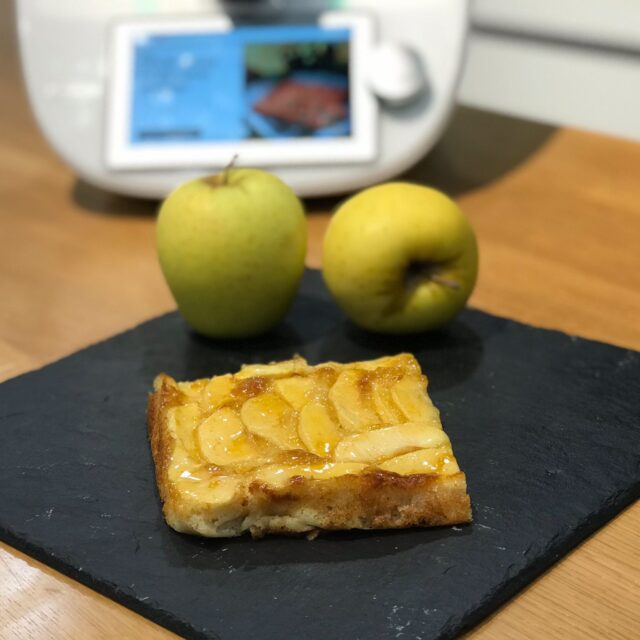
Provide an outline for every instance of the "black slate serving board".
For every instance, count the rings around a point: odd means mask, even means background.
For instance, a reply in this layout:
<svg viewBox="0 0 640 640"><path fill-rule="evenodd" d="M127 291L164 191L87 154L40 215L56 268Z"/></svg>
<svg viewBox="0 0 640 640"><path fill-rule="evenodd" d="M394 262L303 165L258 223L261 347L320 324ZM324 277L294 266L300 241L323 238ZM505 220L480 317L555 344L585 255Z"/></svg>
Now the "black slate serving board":
<svg viewBox="0 0 640 640"><path fill-rule="evenodd" d="M383 338L362 333L347 322L328 298L317 272L308 272L288 320L270 336L238 343L205 341L189 332L177 314L166 315L39 370L0 384L0 539L185 636L228 639L449 638L475 624L640 494L640 357L638 353L535 328L470 310L444 330L419 338ZM404 350L414 351L430 378L430 390L469 482L475 520L471 526L390 532L349 532L326 535L312 541L288 538L205 540L173 533L162 521L145 430L145 398L154 375L163 369L181 380L236 370L242 363L287 358L297 351L314 363L332 359L344 361L374 357Z"/></svg>

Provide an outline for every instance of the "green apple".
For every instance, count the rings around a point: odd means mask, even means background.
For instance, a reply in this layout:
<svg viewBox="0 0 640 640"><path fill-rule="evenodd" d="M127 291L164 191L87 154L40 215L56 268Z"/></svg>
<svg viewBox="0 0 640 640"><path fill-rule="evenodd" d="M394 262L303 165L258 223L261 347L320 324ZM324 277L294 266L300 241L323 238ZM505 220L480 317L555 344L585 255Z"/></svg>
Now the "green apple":
<svg viewBox="0 0 640 640"><path fill-rule="evenodd" d="M389 183L372 187L357 194L342 204L331 219L323 244L323 275L328 288L339 305L354 322L365 329L383 333L415 333L439 327L451 320L464 306L475 285L478 268L478 252L474 231L457 205L445 195L431 188L407 183Z"/></svg>
<svg viewBox="0 0 640 640"><path fill-rule="evenodd" d="M245 168L228 168L220 174L186 182L170 194L161 206L157 222L157 247L162 270L180 311L191 326L204 335L217 338L248 337L268 331L285 315L294 297L304 270L306 247L306 220L302 204L293 191L277 177L265 171Z"/></svg>

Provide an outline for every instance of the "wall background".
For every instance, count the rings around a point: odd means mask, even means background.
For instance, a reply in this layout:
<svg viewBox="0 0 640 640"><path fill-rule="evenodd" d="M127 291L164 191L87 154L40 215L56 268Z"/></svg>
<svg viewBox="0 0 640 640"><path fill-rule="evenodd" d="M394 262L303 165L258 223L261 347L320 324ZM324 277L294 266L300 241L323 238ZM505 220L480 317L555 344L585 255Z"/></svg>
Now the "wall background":
<svg viewBox="0 0 640 640"><path fill-rule="evenodd" d="M460 91L460 101L464 104L558 125L568 125L640 140L640 0L475 0L472 4L472 25L467 60Z"/></svg>

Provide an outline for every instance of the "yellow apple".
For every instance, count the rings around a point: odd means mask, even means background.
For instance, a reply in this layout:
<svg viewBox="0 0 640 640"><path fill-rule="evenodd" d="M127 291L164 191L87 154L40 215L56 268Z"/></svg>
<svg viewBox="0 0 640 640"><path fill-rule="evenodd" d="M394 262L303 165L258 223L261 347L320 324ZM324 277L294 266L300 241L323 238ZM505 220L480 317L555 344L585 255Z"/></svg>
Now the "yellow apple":
<svg viewBox="0 0 640 640"><path fill-rule="evenodd" d="M162 270L183 316L196 331L214 338L247 337L267 331L285 315L293 299L303 273L306 248L306 220L301 202L290 188L274 175L258 169L229 168L220 174L190 181L180 186L168 196L160 208L156 230L157 247Z"/></svg>
<svg viewBox="0 0 640 640"><path fill-rule="evenodd" d="M323 244L323 275L328 288L339 305L354 322L365 329L383 333L415 333L439 327L451 320L464 306L475 285L478 268L478 252L474 232L458 206L444 194L428 187L405 183L388 183L369 188L355 195L340 206L330 222Z"/></svg>

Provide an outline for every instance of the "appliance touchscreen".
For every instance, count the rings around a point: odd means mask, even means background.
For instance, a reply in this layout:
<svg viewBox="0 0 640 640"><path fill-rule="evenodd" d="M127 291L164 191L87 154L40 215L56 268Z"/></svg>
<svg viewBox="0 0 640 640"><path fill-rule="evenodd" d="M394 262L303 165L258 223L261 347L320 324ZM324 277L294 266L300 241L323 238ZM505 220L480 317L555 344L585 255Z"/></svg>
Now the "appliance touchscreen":
<svg viewBox="0 0 640 640"><path fill-rule="evenodd" d="M106 164L111 169L136 169L225 166L235 154L240 165L275 166L372 161L376 155L378 105L370 89L367 65L373 42L371 21L367 16L328 13L315 24L273 24L236 26L225 16L202 21L132 21L116 25L113 32L109 107L107 111Z"/></svg>
<svg viewBox="0 0 640 640"><path fill-rule="evenodd" d="M150 35L140 37L134 42L129 141L133 145L156 143L234 141L251 139L318 138L348 137L351 133L351 115L349 95L349 29L282 25L281 26L241 27L225 32Z"/></svg>

